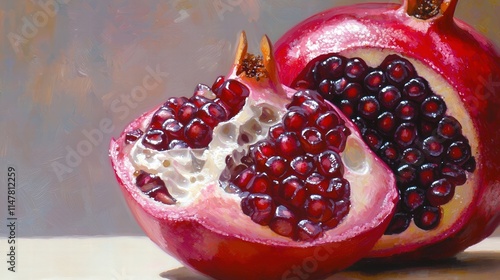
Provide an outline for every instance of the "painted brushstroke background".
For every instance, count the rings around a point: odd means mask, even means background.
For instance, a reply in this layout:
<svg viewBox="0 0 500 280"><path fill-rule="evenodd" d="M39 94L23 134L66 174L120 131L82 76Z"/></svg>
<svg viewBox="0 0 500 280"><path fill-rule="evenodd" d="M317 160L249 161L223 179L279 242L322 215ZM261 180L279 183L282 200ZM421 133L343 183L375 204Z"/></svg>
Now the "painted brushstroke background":
<svg viewBox="0 0 500 280"><path fill-rule="evenodd" d="M111 138L117 136L127 123L170 96L190 95L198 82L210 84L217 75L225 73L232 60L237 34L246 29L251 49L256 49L263 33L275 40L295 23L319 11L333 6L365 1L284 0L272 1L211 0L207 1L181 0L172 1L76 0L1 0L0 8L0 178L6 178L6 166L14 166L17 170L17 213L20 237L78 235L139 235L143 234L129 213L115 180L108 158L108 144ZM460 1L457 16L474 26L500 46L500 1L496 0ZM5 204L7 191L0 190L1 205ZM6 207L0 208L0 219L5 220ZM0 227L0 235L4 237L7 227Z"/></svg>

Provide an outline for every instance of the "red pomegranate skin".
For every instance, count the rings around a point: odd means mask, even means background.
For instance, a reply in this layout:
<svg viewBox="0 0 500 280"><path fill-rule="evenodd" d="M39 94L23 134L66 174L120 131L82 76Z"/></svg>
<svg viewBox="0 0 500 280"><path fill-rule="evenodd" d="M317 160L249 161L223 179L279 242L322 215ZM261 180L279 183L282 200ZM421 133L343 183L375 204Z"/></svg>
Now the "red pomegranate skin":
<svg viewBox="0 0 500 280"><path fill-rule="evenodd" d="M464 215L459 219L446 238L407 252L402 252L389 248L385 250L371 253L370 257L384 257L394 261L401 261L419 259L438 259L450 257L489 236L500 224L500 151L498 147L500 143L500 57L496 48L490 41L467 24L453 17L457 2L453 0L444 14L427 20L421 20L408 15L406 7L411 0L404 0L403 5L391 3L370 3L334 8L315 15L303 21L284 34L275 44L275 56L280 72L280 78L285 85L290 85L307 63L320 55L361 48L385 49L422 62L442 76L458 93L477 131L479 142L478 152L483 157L477 159L478 190Z"/></svg>

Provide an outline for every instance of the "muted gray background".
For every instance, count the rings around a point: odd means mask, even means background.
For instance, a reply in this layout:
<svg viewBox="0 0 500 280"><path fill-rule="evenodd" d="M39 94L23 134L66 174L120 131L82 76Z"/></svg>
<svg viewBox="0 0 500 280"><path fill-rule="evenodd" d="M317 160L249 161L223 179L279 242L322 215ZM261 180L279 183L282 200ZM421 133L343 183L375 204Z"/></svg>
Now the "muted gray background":
<svg viewBox="0 0 500 280"><path fill-rule="evenodd" d="M235 0L199 1L139 1L61 0L53 14L45 11L43 5L52 0L29 1L3 0L0 4L0 177L0 219L6 220L6 166L14 166L17 170L16 214L18 218L18 237L77 235L139 235L143 234L131 216L123 200L108 159L108 143L134 118L171 96L190 95L198 82L210 84L219 74L225 74L232 61L237 34L246 29L251 49L257 50L261 35L266 34L274 41L296 23L317 12L338 5L373 1L284 1L239 1ZM457 16L472 25L500 45L500 2L496 0L466 1L459 2ZM77 149L85 139L85 133L101 129L102 138L97 137L85 156L69 165L67 161L69 151ZM156 87L147 90L143 99L125 103L143 84L143 79L150 74L147 69L157 69L168 74L156 78ZM66 165L66 172L58 176L54 170L54 165ZM100 123L108 121L112 127L104 132ZM0 227L0 235L5 237L7 227Z"/></svg>

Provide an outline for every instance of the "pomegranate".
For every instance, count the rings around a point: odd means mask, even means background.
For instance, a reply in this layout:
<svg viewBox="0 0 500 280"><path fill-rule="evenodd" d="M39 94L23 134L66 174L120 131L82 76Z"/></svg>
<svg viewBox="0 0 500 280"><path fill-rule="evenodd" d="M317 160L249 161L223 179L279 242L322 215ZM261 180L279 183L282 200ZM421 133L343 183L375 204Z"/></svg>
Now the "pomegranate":
<svg viewBox="0 0 500 280"><path fill-rule="evenodd" d="M127 203L140 226L157 245L189 267L217 279L287 279L294 275L319 277L347 267L364 256L384 233L393 215L397 200L396 180L392 172L364 143L355 125L315 91L305 90L298 91L282 86L279 81L271 44L266 36L261 43L262 57L247 53L247 43L244 32L240 38L234 67L227 76L218 78L212 86L198 84L192 96L171 98L153 110L144 114L128 126L119 138L111 142L110 155L114 169Z"/></svg>
<svg viewBox="0 0 500 280"><path fill-rule="evenodd" d="M338 108L358 126L367 145L390 167L397 178L399 201L396 212L384 235L366 257L396 260L435 259L450 257L490 235L500 223L500 148L500 110L500 92L498 85L500 78L500 58L492 43L461 21L453 17L458 0L404 0L402 4L362 4L331 9L313 16L298 24L276 42L275 56L283 83L297 89L315 89Z"/></svg>

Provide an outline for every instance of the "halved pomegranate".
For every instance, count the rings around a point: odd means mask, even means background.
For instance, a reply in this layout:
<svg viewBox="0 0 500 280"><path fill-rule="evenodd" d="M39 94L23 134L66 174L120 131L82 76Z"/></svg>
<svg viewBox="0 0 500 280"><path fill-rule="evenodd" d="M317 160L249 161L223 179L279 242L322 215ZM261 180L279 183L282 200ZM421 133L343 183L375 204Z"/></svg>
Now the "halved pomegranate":
<svg viewBox="0 0 500 280"><path fill-rule="evenodd" d="M111 142L110 155L116 175L131 211L145 232L156 244L188 266L217 279L285 279L297 274L315 278L347 267L364 256L383 234L394 212L397 196L394 176L384 163L364 144L357 128L335 108L314 91L297 91L284 87L279 83L271 45L266 36L261 42L263 57L247 54L247 41L242 34L234 67L226 77L219 77L212 87L200 84L191 98L172 98L153 110L146 113L130 124L119 138Z"/></svg>
<svg viewBox="0 0 500 280"><path fill-rule="evenodd" d="M458 0L404 0L402 5L392 4L363 4L331 9L313 16L294 27L278 41L275 53L281 77L285 84L299 89L316 89L356 124L370 148L390 167L396 176L400 199L397 210L385 234L367 257L389 257L393 260L434 259L449 257L482 240L496 229L500 221L500 148L500 109L500 90L497 85L500 80L500 58L493 45L470 27L453 17Z"/></svg>

